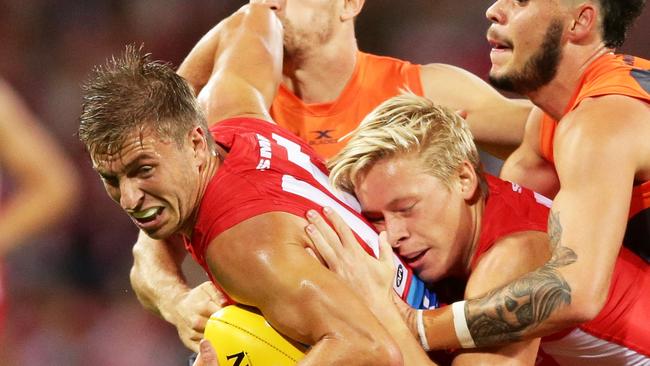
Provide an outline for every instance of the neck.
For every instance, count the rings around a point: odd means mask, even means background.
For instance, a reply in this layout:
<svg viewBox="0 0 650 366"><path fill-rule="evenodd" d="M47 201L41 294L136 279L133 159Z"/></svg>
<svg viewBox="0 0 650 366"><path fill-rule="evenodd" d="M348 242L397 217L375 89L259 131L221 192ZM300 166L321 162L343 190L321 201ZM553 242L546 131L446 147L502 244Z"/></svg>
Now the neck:
<svg viewBox="0 0 650 366"><path fill-rule="evenodd" d="M340 95L353 74L356 63L356 56L358 49L354 35L344 40L336 40L310 50L306 50L299 55L293 55L285 54L283 70L283 84L293 93L306 103L325 103L335 100Z"/></svg>
<svg viewBox="0 0 650 366"><path fill-rule="evenodd" d="M199 172L199 182L198 189L195 196L194 203L194 207L191 214L182 227L180 233L190 239L198 217L198 214L202 200L208 185L216 173L223 163L227 153L222 147L217 144L215 150L214 155L210 155L205 165Z"/></svg>
<svg viewBox="0 0 650 366"><path fill-rule="evenodd" d="M527 94L527 97L537 106L552 117L557 120L561 119L578 86L583 75L591 63L606 53L614 51L605 47L602 43L595 46L586 48L584 46L568 45L564 52L563 57L559 65L557 74L550 83L537 90Z"/></svg>
<svg viewBox="0 0 650 366"><path fill-rule="evenodd" d="M470 208L470 216L472 225L468 241L469 244L463 258L463 271L465 276L469 276L471 270L470 266L475 253L477 249L480 237L482 218L486 201L486 195L481 195Z"/></svg>

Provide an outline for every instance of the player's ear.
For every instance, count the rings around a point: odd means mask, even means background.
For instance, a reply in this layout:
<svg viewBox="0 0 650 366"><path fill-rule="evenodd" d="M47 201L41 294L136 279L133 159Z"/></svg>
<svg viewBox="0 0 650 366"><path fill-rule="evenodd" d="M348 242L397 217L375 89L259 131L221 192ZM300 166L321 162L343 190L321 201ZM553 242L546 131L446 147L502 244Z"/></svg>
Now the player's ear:
<svg viewBox="0 0 650 366"><path fill-rule="evenodd" d="M572 11L572 16L573 18L568 25L568 36L571 41L575 43L580 43L588 39L592 34L594 27L598 27L598 11L595 6L595 5L589 2L582 3Z"/></svg>
<svg viewBox="0 0 650 366"><path fill-rule="evenodd" d="M206 131L200 126L196 126L189 132L188 139L192 148L194 152L194 156L202 160L209 154L209 147L207 141Z"/></svg>
<svg viewBox="0 0 650 366"><path fill-rule="evenodd" d="M365 2L365 0L343 0L343 10L340 17L342 21L352 20L360 13Z"/></svg>
<svg viewBox="0 0 650 366"><path fill-rule="evenodd" d="M471 200L474 196L476 192L478 185L478 177L476 171L470 162L464 160L457 172L459 180L458 179L459 189L462 197L466 200Z"/></svg>

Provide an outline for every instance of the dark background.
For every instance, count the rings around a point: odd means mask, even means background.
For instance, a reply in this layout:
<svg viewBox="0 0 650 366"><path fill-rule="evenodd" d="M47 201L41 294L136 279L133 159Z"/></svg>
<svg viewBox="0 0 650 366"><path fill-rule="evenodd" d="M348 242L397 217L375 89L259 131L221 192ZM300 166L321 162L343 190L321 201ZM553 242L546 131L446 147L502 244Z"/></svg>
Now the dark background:
<svg viewBox="0 0 650 366"><path fill-rule="evenodd" d="M75 161L84 180L79 195L80 205L68 218L47 234L21 246L5 259L10 288L9 326L6 330L5 343L0 342L0 365L157 365L185 365L188 353L178 339L174 328L146 312L139 305L128 283L128 272L132 262L131 246L136 236L135 227L106 195L82 147L75 137L80 109L80 85L93 65L99 64L112 54L119 54L127 43L143 44L157 58L178 64L204 32L245 2L230 0L24 0L18 1L0 0L0 74L14 86ZM368 0L357 22L357 34L362 50L402 58L418 63L443 62L463 67L484 78L489 68L488 47L484 35L488 25L483 14L491 1L413 0ZM622 51L650 59L650 11L646 9L638 21ZM11 193L11 180L5 176L3 182L4 196ZM193 266L189 265L194 281L203 280Z"/></svg>

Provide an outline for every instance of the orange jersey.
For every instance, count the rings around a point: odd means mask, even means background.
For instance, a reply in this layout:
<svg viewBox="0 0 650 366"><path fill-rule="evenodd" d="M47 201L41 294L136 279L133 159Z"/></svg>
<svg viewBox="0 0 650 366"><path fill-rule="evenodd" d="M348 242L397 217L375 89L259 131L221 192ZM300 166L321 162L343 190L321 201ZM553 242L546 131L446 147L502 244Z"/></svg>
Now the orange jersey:
<svg viewBox="0 0 650 366"><path fill-rule="evenodd" d="M338 139L344 136L356 128L364 117L373 109L384 101L398 94L401 88L408 88L414 93L419 95L423 94L420 78L420 66L392 58L379 56L358 52L354 71L343 91L336 100L326 103L306 104L282 84L271 108L271 114L276 123L294 133L307 142L323 157L330 158L335 154L345 145L345 141L338 142Z"/></svg>
<svg viewBox="0 0 650 366"><path fill-rule="evenodd" d="M650 103L650 61L636 57L609 53L600 57L590 65L582 76L579 86L564 112L565 115L576 108L583 99L607 95L620 95L632 97ZM629 218L624 241L625 245L640 255L648 262L650 261L650 211L650 181L635 183L632 194ZM553 149L553 142L556 128L559 122L545 114L542 119L540 134L540 146L543 157L550 162L554 162Z"/></svg>

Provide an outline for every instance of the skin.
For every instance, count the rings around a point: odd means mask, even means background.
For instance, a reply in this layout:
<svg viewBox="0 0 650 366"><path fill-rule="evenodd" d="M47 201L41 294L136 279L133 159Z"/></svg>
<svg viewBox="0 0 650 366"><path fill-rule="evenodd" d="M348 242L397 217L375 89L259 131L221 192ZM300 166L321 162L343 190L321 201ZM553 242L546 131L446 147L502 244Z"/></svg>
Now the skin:
<svg viewBox="0 0 650 366"><path fill-rule="evenodd" d="M529 5L523 6L499 0L486 12L495 33L527 39L526 34L537 33L522 30L526 18L533 17L547 24L554 17L560 20L564 26L562 49L563 55L556 78L546 85L527 94L537 106L560 121L554 142L555 168L558 191L553 203L549 224L549 231L553 252L552 259L540 269L505 287L486 301L470 303L466 310L470 319L499 303L500 296L513 292L519 284L526 284L530 291L515 297L519 305L531 304L544 310L506 335L499 332L482 335L478 338L479 343L516 339L526 336L545 334L563 327L594 318L605 303L615 260L621 245L626 225L632 187L635 181L644 181L650 179L650 149L646 142L650 134L650 108L647 103L629 97L609 96L588 99L568 115L562 116L561 111L568 102L582 72L592 60L610 50L604 47L598 25L600 10L594 2L583 3L531 1ZM515 173L525 171L531 176L549 173L544 168L540 169L510 163L504 174L525 185L526 177ZM491 73L507 73L516 67L515 56L519 42L515 41L515 47L512 53L512 65L494 58ZM539 152L531 148L532 142L520 148L518 164L539 159ZM555 290L557 294L545 300L538 297ZM599 268L598 273L586 275L589 268ZM534 130L529 137L537 138ZM493 320L497 322L505 320L499 317ZM506 319L506 324L516 325ZM590 157L599 156L597 160Z"/></svg>
<svg viewBox="0 0 650 366"><path fill-rule="evenodd" d="M282 72L282 84L306 103L326 103L337 99L354 71L358 48L355 37L354 20L363 7L364 0L277 0L272 2L276 13L285 27ZM133 248L134 264L131 271L131 283L142 304L176 326L182 341L189 348L196 351L208 318L221 304L218 292L205 283L201 289L189 287L180 269L185 253L181 246L162 245L141 234ZM524 122L531 108L530 103L520 100L516 101L505 98L479 78L464 70L450 65L432 63L421 67L421 81L426 96L455 110L462 110L478 143L481 147L502 158L506 157L522 140ZM198 94L207 84L214 67L213 57L219 48L220 39L227 22L221 22L207 33L196 45L178 69L178 73L183 76ZM206 97L205 104L208 115L227 117L217 110L211 109L210 100ZM220 120L209 118L208 122ZM263 95L272 95L267 90Z"/></svg>
<svg viewBox="0 0 650 366"><path fill-rule="evenodd" d="M77 200L75 196L79 188L78 176L72 163L45 128L41 127L37 119L13 90L0 78L0 154L0 166L15 183L15 188L2 205L0 212L0 258L22 243L42 232L57 222L75 207Z"/></svg>
<svg viewBox="0 0 650 366"><path fill-rule="evenodd" d="M478 179L471 165L465 162L448 186L423 170L423 161L412 155L389 157L374 164L355 182L355 193L359 199L364 213L377 229L386 232L381 237L383 251L388 252L392 249L404 256L418 275L430 286L448 278L463 278L467 283L464 298L479 296L518 277L544 263L549 256L549 239L545 233L536 231L517 232L499 239L490 250L483 255L474 269L470 271L470 264L478 238L485 201L478 194ZM394 266L388 256L375 260L366 255L355 243L349 229L332 211L324 210L327 219L332 222L336 232L318 215L313 212L307 217L312 224L307 229L317 249L331 269L363 293L368 305L399 342L405 357L427 356L419 346L411 347L407 341L415 342L414 334L400 331L406 324L399 314L404 305L395 301L389 290ZM505 346L460 353L455 356L452 365L532 365L535 360L539 341L535 339Z"/></svg>
<svg viewBox="0 0 650 366"><path fill-rule="evenodd" d="M345 364L350 365L403 365L402 356L397 346L387 332L352 290L305 251L309 240L303 229L307 223L303 218L282 212L271 212L250 218L226 230L211 241L207 248L205 259L214 278L231 298L239 303L257 307L271 325L291 338L312 346L299 365ZM94 157L96 168L103 178L108 194L136 219L154 207L162 207L151 221L136 220L136 224L152 239L163 239L180 234L190 237L204 189L229 153L219 147L217 153L212 155L201 127L194 128L180 146L159 136L145 127L129 135L118 154ZM282 54L282 26L268 4L253 3L233 14L223 25L214 62L214 72L198 96L210 121L219 121L232 116L251 117L271 121L267 111L279 83Z"/></svg>
<svg viewBox="0 0 650 366"><path fill-rule="evenodd" d="M192 366L218 366L217 354L214 348L208 340L202 340L200 343L200 350L196 359Z"/></svg>
<svg viewBox="0 0 650 366"><path fill-rule="evenodd" d="M528 129L524 143L506 164L501 176L555 197L549 218L548 233L550 239L551 259L538 269L482 297L467 302L465 312L472 337L478 346L490 346L551 334L567 327L593 319L605 304L614 264L625 232L633 183L650 180L650 108L647 103L631 98L613 95L587 99L571 112L562 117L563 111L587 66L600 55L611 50L604 47L598 24L601 15L597 4L591 1L581 2L531 0L522 2L499 0L488 9L487 16L492 22L488 35L491 41L512 40L514 47L510 50L494 50L491 74L502 75L517 71L544 41L542 35L554 18L564 24L560 47L563 54L555 79L527 95L542 110L560 121L554 142L555 169L539 156L539 131L532 127ZM425 322L429 341L434 349L455 348L460 346L453 333L451 310L441 309L426 313ZM523 309L540 309L534 313L519 314ZM403 314L408 319L413 319L412 314Z"/></svg>

